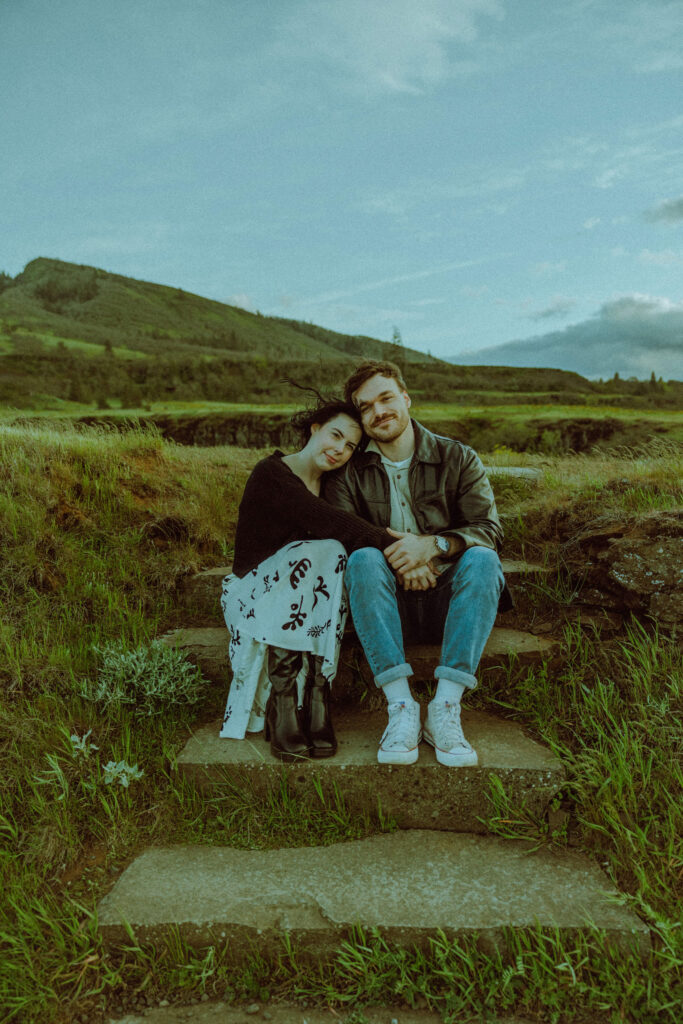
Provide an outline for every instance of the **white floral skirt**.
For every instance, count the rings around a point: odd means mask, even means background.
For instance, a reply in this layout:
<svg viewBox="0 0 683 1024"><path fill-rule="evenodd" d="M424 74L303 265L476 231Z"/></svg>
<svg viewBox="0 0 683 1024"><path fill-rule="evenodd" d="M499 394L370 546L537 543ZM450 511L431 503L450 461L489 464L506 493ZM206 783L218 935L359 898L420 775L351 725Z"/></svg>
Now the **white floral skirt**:
<svg viewBox="0 0 683 1024"><path fill-rule="evenodd" d="M243 739L246 732L257 732L263 729L266 703L270 689L267 673L267 648L271 646L306 652L322 658L321 672L331 683L335 676L348 608L344 585L344 572L347 560L346 550L337 540L296 541L279 550L241 579L232 573L223 579L221 602L226 624L230 634L229 654L233 674L220 737ZM297 684L301 703L308 659L304 658Z"/></svg>

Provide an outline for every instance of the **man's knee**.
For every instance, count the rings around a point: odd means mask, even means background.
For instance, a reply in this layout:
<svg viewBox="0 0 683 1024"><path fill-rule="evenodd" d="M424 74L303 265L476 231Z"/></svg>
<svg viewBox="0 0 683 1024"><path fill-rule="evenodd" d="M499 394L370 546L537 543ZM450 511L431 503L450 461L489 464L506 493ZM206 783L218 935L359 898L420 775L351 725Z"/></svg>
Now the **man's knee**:
<svg viewBox="0 0 683 1024"><path fill-rule="evenodd" d="M464 579L486 589L493 586L500 592L505 583L499 556L495 550L480 546L472 546L465 551L460 558L456 572L453 578L454 587L460 587Z"/></svg>
<svg viewBox="0 0 683 1024"><path fill-rule="evenodd" d="M355 550L349 555L347 564L346 573L347 582L356 580L363 581L385 570L386 561L382 552L375 548L367 547Z"/></svg>

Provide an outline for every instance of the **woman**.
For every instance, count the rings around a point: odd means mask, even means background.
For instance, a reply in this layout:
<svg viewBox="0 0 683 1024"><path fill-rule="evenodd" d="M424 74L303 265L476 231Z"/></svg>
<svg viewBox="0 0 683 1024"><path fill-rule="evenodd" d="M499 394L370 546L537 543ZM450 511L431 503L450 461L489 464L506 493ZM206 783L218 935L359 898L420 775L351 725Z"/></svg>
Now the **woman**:
<svg viewBox="0 0 683 1024"><path fill-rule="evenodd" d="M304 439L304 447L289 456L277 451L257 464L247 482L239 510L235 544L234 572L223 580L222 607L230 635L230 659L234 673L220 737L238 738L263 727L272 753L285 762L304 757L330 757L338 749L329 713L329 686L335 675L347 611L343 582L347 553L361 547L387 548L394 540L386 531L328 504L319 496L322 474L345 465L363 436L357 409L340 400L322 401L315 410L298 414L292 422Z"/></svg>

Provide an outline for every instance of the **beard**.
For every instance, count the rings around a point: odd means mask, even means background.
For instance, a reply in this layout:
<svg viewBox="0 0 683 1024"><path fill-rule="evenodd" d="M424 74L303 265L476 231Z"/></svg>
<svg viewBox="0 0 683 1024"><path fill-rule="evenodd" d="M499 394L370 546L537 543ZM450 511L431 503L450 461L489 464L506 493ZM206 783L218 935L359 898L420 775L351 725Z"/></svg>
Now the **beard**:
<svg viewBox="0 0 683 1024"><path fill-rule="evenodd" d="M385 443L390 443L394 441L403 433L410 422L409 414L403 415L393 414L389 417L385 417L381 422L365 427L366 432L369 437L375 440Z"/></svg>

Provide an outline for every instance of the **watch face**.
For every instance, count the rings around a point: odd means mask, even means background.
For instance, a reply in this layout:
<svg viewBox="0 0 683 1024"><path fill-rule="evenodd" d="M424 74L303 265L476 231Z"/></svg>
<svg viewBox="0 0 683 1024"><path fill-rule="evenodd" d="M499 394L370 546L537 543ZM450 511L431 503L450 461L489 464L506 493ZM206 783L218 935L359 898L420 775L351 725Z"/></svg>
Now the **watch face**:
<svg viewBox="0 0 683 1024"><path fill-rule="evenodd" d="M436 544L439 550L443 553L447 553L450 546L448 540L444 537L438 536L434 539L436 539Z"/></svg>

